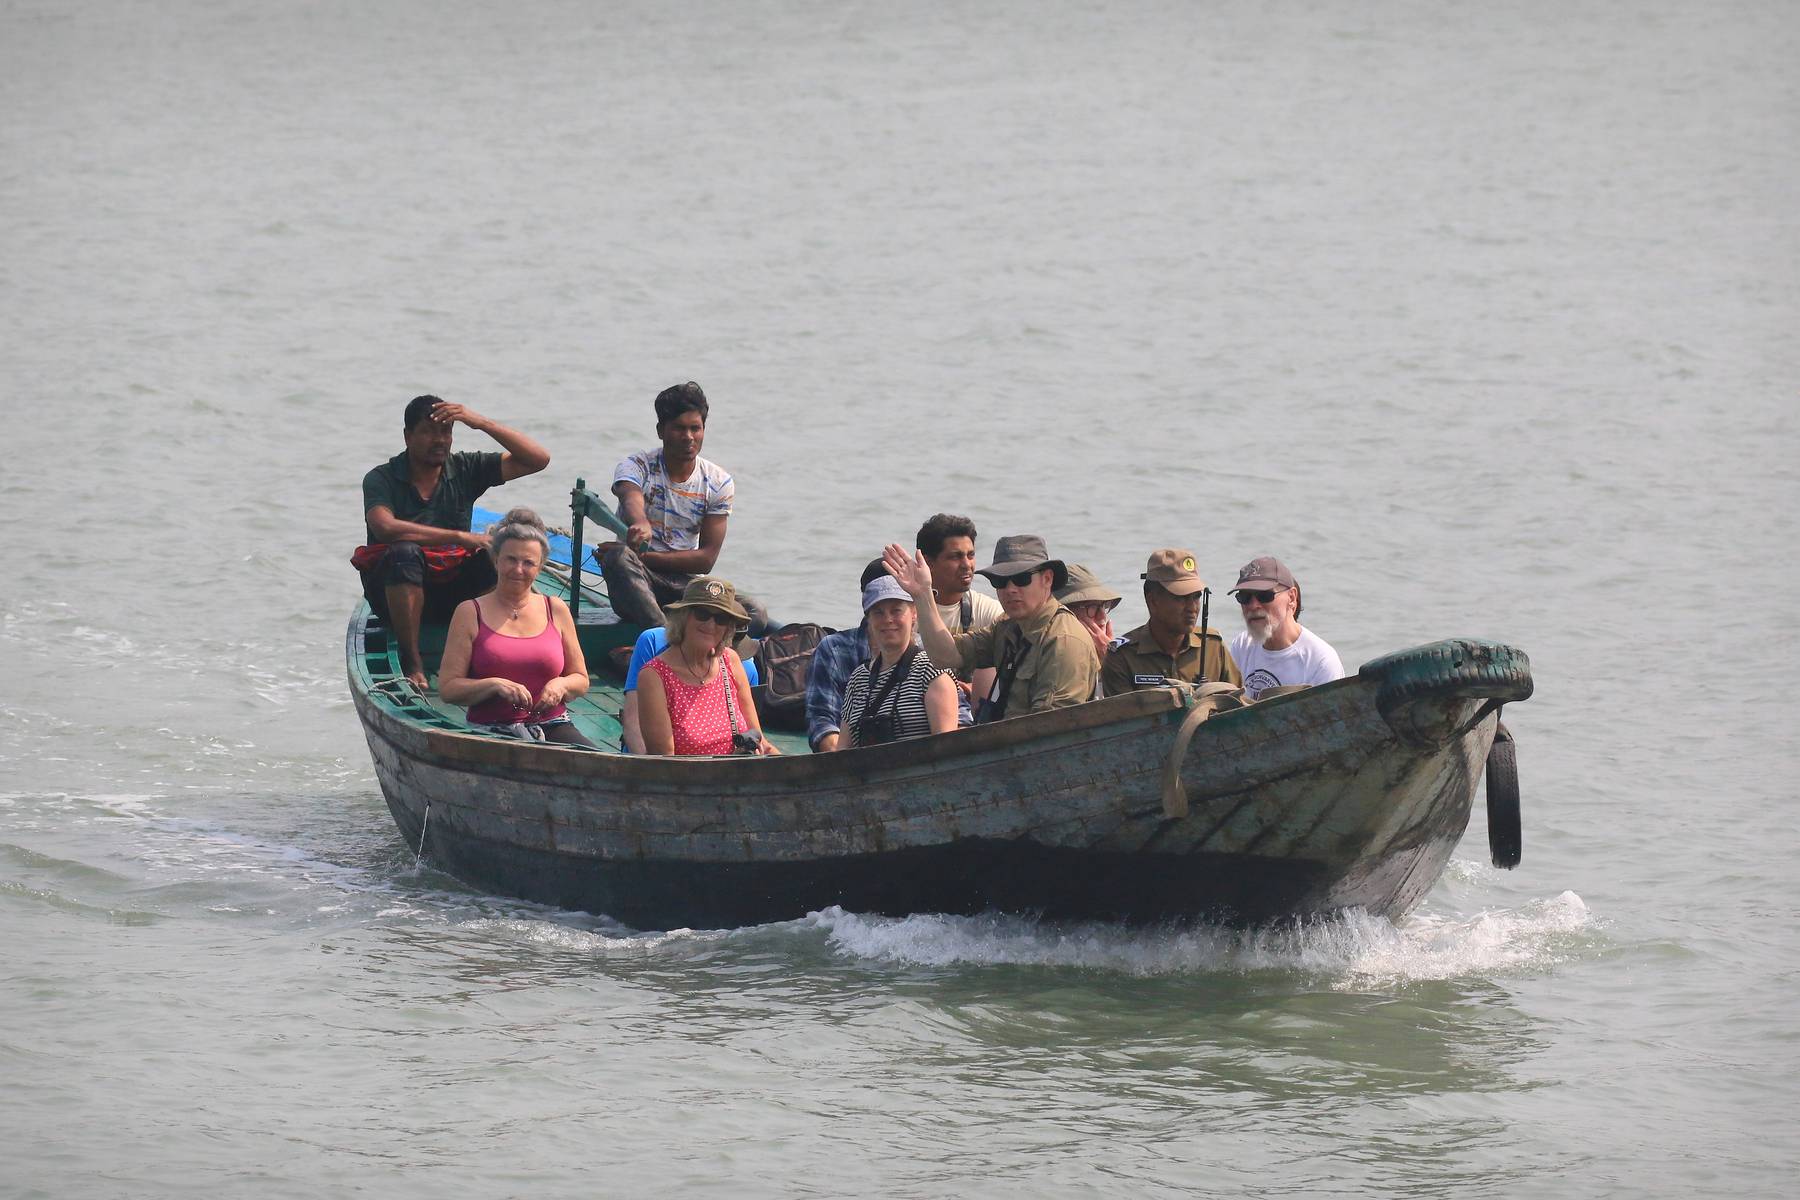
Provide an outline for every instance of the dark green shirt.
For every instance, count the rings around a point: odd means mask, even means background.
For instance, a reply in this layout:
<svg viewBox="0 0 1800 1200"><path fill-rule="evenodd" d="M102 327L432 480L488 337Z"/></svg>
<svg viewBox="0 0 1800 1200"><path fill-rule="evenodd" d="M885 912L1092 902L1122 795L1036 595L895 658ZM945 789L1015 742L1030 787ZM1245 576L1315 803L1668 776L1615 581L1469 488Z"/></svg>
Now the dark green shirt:
<svg viewBox="0 0 1800 1200"><path fill-rule="evenodd" d="M431 527L462 531L469 530L475 500L491 487L502 484L501 452L453 452L445 462L443 472L430 498L421 498L410 482L407 452L403 452L367 472L362 482L365 514L376 506L388 507L396 519ZM366 527L368 545L377 542L373 530Z"/></svg>

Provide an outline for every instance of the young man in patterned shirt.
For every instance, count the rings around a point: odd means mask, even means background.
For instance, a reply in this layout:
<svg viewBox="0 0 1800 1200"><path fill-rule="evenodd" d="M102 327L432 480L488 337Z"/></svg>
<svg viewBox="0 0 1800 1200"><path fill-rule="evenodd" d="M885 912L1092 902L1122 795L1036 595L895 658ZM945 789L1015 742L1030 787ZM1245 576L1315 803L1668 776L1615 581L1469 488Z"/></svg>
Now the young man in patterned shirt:
<svg viewBox="0 0 1800 1200"><path fill-rule="evenodd" d="M612 490L619 502L618 513L629 528L625 539L596 546L613 609L626 621L650 627L664 623L663 605L677 601L693 577L712 574L724 540L736 490L730 473L701 456L710 404L699 384L691 381L662 390L655 400L660 447L628 455L615 469ZM768 627L768 611L740 590L736 598L751 615L750 636L760 636Z"/></svg>

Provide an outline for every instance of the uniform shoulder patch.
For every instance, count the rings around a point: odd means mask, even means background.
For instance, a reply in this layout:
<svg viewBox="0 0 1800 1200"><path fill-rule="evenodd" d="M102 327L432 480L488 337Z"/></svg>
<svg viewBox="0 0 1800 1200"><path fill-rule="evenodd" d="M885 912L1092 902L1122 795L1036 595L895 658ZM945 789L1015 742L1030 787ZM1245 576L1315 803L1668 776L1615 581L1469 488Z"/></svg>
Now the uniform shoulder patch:
<svg viewBox="0 0 1800 1200"><path fill-rule="evenodd" d="M1124 635L1118 635L1111 640L1108 645L1109 650L1117 649L1127 644L1128 638Z"/></svg>

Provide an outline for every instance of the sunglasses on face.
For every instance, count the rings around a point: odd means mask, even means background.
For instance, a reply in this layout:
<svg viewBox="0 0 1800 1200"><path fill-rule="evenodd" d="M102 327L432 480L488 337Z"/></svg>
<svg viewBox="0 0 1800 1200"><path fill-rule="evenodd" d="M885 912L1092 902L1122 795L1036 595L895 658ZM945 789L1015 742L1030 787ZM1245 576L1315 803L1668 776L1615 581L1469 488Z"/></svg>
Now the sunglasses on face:
<svg viewBox="0 0 1800 1200"><path fill-rule="evenodd" d="M1284 588L1276 591L1263 590L1257 591L1241 590L1236 593L1237 599L1241 606L1245 606L1254 601L1266 605L1272 602L1274 597L1288 590Z"/></svg>
<svg viewBox="0 0 1800 1200"><path fill-rule="evenodd" d="M1021 589L1029 587L1038 572L1034 570L1011 576L998 578L995 582L996 590L1011 586Z"/></svg>
<svg viewBox="0 0 1800 1200"><path fill-rule="evenodd" d="M691 619L696 622L717 625L724 625L731 623L733 619L726 614L714 610L700 609L694 612Z"/></svg>

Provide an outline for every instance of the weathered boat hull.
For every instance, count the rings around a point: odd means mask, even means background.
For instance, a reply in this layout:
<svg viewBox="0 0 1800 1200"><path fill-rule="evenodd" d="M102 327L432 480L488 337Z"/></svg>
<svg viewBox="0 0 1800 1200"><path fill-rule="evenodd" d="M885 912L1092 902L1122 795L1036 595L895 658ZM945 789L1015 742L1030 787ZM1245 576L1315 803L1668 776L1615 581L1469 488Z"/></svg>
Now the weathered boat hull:
<svg viewBox="0 0 1800 1200"><path fill-rule="evenodd" d="M358 622L351 623L351 685L382 789L402 835L435 865L478 887L558 906L602 913L639 928L732 926L791 918L831 905L875 913L1012 911L1138 921L1200 915L1235 923L1260 923L1359 908L1397 918L1416 904L1440 875L1465 828L1501 702L1530 694L1524 655L1487 642L1446 642L1368 664L1360 676L1214 716L1178 736L1193 711L1193 695L1164 688L912 742L820 756L676 760L578 752L494 739L415 719L406 702L367 684ZM1421 671L1432 655L1456 665Z"/></svg>

